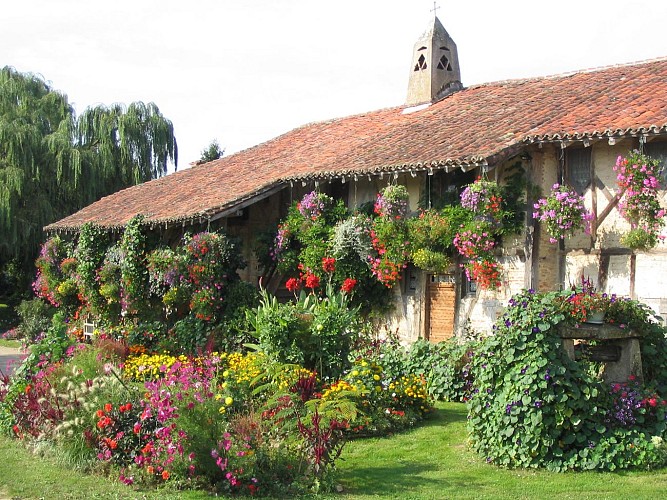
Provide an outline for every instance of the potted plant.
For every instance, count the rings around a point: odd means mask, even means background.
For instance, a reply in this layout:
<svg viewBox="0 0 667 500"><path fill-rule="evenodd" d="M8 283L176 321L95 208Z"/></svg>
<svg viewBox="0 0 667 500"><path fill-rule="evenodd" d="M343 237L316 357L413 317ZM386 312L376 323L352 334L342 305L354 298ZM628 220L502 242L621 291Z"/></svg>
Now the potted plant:
<svg viewBox="0 0 667 500"><path fill-rule="evenodd" d="M578 230L582 229L588 234L590 230L590 222L594 215L585 208L583 197L567 186L556 183L552 187L550 195L537 201L534 205L533 217L543 223L550 237L550 242L555 243Z"/></svg>
<svg viewBox="0 0 667 500"><path fill-rule="evenodd" d="M658 192L660 188L659 178L661 173L660 162L641 154L637 151L633 151L626 158L618 156L614 170L617 174L617 184L622 194L618 207L621 214L631 225L631 230L621 238L621 243L633 249L647 250L656 246L659 240L665 237L659 234L665 223L666 210L662 208L658 199Z"/></svg>
<svg viewBox="0 0 667 500"><path fill-rule="evenodd" d="M466 187L461 194L461 206L475 213L475 218L495 224L500 224L503 217L502 209L503 205L503 189L495 181L491 181L478 177L474 182Z"/></svg>
<svg viewBox="0 0 667 500"><path fill-rule="evenodd" d="M389 185L380 193L378 193L374 207L375 213L381 217L385 217L397 220L404 220L407 216L409 212L409 196L407 188L402 185Z"/></svg>
<svg viewBox="0 0 667 500"><path fill-rule="evenodd" d="M590 279L582 276L580 284L573 287L574 293L569 297L568 301L572 317L577 321L593 324L603 324L606 313L613 299L608 294L597 292Z"/></svg>

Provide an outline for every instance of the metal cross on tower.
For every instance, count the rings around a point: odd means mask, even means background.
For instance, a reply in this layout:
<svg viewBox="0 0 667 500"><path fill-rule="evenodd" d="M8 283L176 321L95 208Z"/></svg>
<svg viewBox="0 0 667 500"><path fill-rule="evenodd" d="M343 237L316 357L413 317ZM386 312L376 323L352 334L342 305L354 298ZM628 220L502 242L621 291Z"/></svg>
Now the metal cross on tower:
<svg viewBox="0 0 667 500"><path fill-rule="evenodd" d="M434 17L437 17L437 9L441 8L439 7L438 7L436 2L434 0L434 8L429 11L434 13Z"/></svg>

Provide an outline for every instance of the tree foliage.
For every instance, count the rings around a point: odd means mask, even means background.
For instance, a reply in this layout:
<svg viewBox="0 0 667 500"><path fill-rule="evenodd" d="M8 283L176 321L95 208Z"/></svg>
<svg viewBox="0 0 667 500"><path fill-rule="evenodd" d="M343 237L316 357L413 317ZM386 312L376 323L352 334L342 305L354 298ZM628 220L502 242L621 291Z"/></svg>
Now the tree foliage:
<svg viewBox="0 0 667 500"><path fill-rule="evenodd" d="M214 139L209 145L209 146L201 151L201 155L200 159L196 164L201 164L216 160L222 157L224 153L224 149L220 147L218 141Z"/></svg>
<svg viewBox="0 0 667 500"><path fill-rule="evenodd" d="M55 90L39 76L21 73L10 67L0 68L0 268L13 258L19 258L25 263L31 262L36 256L39 243L43 240L42 227L63 217L110 193L166 174L170 162L177 163L177 147L172 123L162 116L156 104L133 103L126 107L118 104L88 108L77 118L65 94Z"/></svg>

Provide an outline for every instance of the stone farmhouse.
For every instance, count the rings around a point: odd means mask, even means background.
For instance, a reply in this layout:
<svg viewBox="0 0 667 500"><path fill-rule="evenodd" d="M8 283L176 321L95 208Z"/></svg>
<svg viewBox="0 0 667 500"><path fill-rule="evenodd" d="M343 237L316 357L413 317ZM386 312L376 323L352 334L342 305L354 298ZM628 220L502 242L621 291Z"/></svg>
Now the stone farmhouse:
<svg viewBox="0 0 667 500"><path fill-rule="evenodd" d="M464 87L460 79L459 61L455 44L437 17L416 43L409 69L408 97L404 105L306 125L252 148L114 193L45 228L50 233L74 233L86 222L117 232L135 215L143 214L147 227L173 242L185 231L222 228L242 239L249 267L241 272L243 279L257 283L262 273L252 250L254 235L283 218L290 203L315 189L345 200L350 208L374 200L377 192L392 182L407 186L413 211L421 201L452 192L482 175L502 183L513 167L522 166L528 181L547 192L556 181L576 187L596 217L591 235L582 233L558 245L552 244L532 215L532 198L528 195L524 232L504 241L499 256L503 271L503 287L498 291L478 291L457 265L446 274L434 274L409 266L394 291L395 307L389 322L406 340L422 337L435 341L462 334L467 327L488 331L511 295L524 288L546 290L569 286L584 273L602 290L643 300L661 314L667 316L667 245L663 242L647 253L622 247L619 236L630 228L615 209L619 195L613 168L617 157L636 149L667 162L667 58L545 77L505 81ZM271 285L275 291L281 277L275 277Z"/></svg>

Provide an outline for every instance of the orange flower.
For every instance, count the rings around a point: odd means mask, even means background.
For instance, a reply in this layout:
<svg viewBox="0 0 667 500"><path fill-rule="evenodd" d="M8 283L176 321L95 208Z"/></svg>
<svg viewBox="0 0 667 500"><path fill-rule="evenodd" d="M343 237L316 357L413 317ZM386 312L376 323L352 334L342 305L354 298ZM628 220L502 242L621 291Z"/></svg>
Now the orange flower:
<svg viewBox="0 0 667 500"><path fill-rule="evenodd" d="M167 480L169 479L170 475L170 473L166 470L165 469L162 473L162 479L166 481Z"/></svg>
<svg viewBox="0 0 667 500"><path fill-rule="evenodd" d="M104 409L107 413L111 412L113 408L111 404L109 403L108 403L104 405Z"/></svg>

